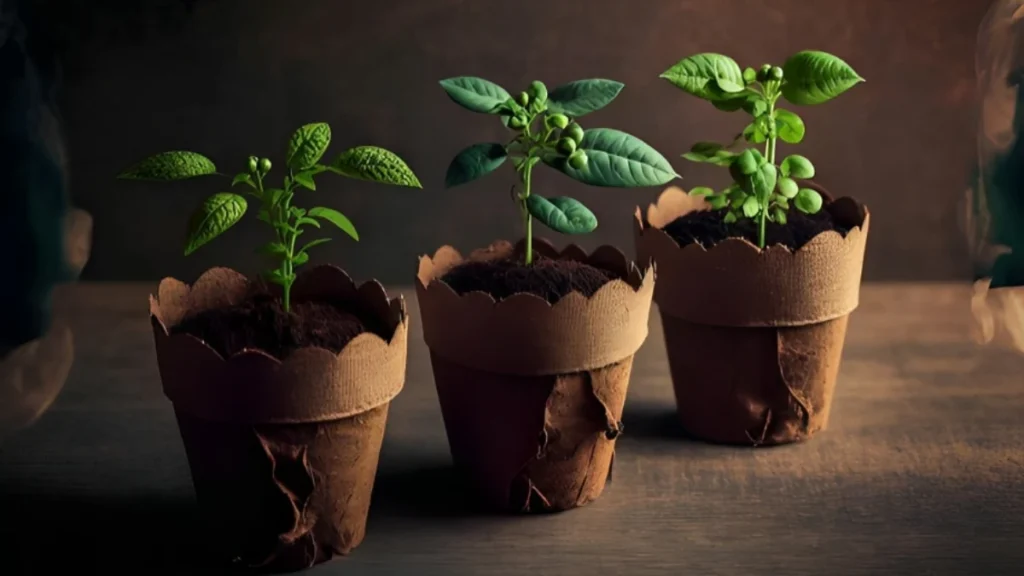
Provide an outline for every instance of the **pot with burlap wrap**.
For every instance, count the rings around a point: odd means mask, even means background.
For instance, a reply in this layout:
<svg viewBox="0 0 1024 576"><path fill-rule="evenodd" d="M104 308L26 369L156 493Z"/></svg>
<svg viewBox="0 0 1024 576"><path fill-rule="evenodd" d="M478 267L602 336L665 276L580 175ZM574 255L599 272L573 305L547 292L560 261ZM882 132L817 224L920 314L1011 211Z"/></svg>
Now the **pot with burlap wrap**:
<svg viewBox="0 0 1024 576"><path fill-rule="evenodd" d="M834 231L822 232L795 251L778 244L761 250L743 238L728 238L707 249L697 243L681 246L661 228L688 212L707 208L705 202L678 189L668 189L649 208L645 219L637 207L635 221L636 248L640 261L654 261L659 275L654 297L660 312L679 416L686 432L695 437L712 442L755 446L781 444L807 439L827 425L850 312L857 308L869 218L867 208L850 198L840 198L825 205L833 220L849 230L844 236Z"/></svg>
<svg viewBox="0 0 1024 576"><path fill-rule="evenodd" d="M622 428L621 419L634 355L645 339L654 284L653 269L641 271L618 250L605 245L588 254L574 244L560 251L540 239L534 240L534 252L551 259L576 261L615 272L617 277L604 284L590 298L573 291L553 304L533 294L520 292L498 301L486 292L457 293L440 278L462 262L496 260L523 252L523 243L498 242L465 258L450 245L420 259L416 288L423 324L424 339L430 350L432 367L454 465L467 476L485 509L512 512L551 512L579 507L600 496L612 471L615 440Z"/></svg>
<svg viewBox="0 0 1024 576"><path fill-rule="evenodd" d="M237 305L247 299L252 286L243 275L227 268L214 268L203 274L191 287L170 277L162 281L150 307L160 373L166 396L173 402L200 509L221 558L240 567L279 572L299 570L347 553L362 541L390 401L402 390L405 376L408 320L403 299L389 299L379 282L370 281L358 286L339 268L318 265L299 274L291 292L294 301L332 302L361 313L377 333L366 331L354 337L337 354L315 346L300 348L281 360L259 349L245 349L226 358L195 336L173 330L184 320L206 311Z"/></svg>

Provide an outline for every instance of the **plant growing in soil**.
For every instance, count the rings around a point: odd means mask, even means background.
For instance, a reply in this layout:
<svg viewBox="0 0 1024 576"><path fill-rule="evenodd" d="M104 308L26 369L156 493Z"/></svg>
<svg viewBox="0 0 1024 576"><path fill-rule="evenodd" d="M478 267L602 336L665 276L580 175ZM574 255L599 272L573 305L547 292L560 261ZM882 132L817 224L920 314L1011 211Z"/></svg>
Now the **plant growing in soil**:
<svg viewBox="0 0 1024 576"><path fill-rule="evenodd" d="M280 285L283 290L282 304L286 312L291 310L290 291L296 276L296 268L309 261L309 249L330 241L329 237L314 239L300 246L297 241L310 228L321 228L321 221L333 225L358 242L359 236L352 222L343 214L335 209L320 206L304 209L292 204L299 187L313 192L318 189L314 177L327 171L354 179L409 187L422 188L421 183L406 163L393 152L374 146L358 146L341 153L329 165L320 163L331 141L331 129L327 123L311 123L297 129L287 144L284 174L280 187L271 186L266 179L274 164L267 158L249 157L244 170L233 177L231 187L242 186L242 192L219 192L207 198L191 217L184 253L190 255L240 221L248 209L247 194L259 202L258 218L273 229L273 238L259 249L278 263L276 267L264 274L267 281ZM146 158L120 174L117 178L130 180L175 181L210 175L223 176L208 157L192 151L168 151Z"/></svg>
<svg viewBox="0 0 1024 576"><path fill-rule="evenodd" d="M805 136L805 123L795 112L776 106L781 98L793 105L806 106L824 103L864 81L850 65L833 55L819 51L801 51L788 59L782 67L766 63L758 70L742 68L730 57L712 53L702 53L683 59L659 76L690 94L709 102L717 109L729 112L743 110L753 119L731 143L698 142L683 157L691 161L727 167L734 183L719 192L704 186L691 188L691 194L704 196L713 209L726 211L723 222L732 223L742 218L755 219L758 229L758 248L765 248L766 222L786 225L790 203L803 214L815 214L822 209L823 199L817 191L799 185L797 180L814 178L815 168L808 158L795 154L787 156L777 164L777 141L799 144ZM736 150L744 142L764 146L763 154L756 146Z"/></svg>
<svg viewBox="0 0 1024 576"><path fill-rule="evenodd" d="M521 188L519 192L512 188L512 197L518 207L525 232L525 265L533 262L532 222L534 218L556 232L570 235L587 234L598 227L597 217L581 202L566 196L547 198L535 193L532 186L533 168L542 163L580 182L594 186L631 188L665 184L678 176L667 160L645 142L624 132L608 128L584 129L577 120L584 115L602 109L615 99L624 87L622 83L604 79L589 79L570 82L549 91L542 81L534 81L514 98L505 88L485 79L474 77L456 77L441 81L441 85L453 101L470 111L498 116L513 135L510 141L480 143L467 147L456 155L447 170L446 184L449 188L475 180L495 170L510 159L519 177Z"/></svg>

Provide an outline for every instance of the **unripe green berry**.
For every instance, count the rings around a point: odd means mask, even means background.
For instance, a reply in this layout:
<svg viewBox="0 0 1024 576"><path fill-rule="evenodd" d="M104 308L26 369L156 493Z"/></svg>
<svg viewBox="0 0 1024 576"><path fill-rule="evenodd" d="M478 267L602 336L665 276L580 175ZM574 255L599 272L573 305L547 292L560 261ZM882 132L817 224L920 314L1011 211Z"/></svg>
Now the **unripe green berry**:
<svg viewBox="0 0 1024 576"><path fill-rule="evenodd" d="M258 167L258 159L254 156L250 156L248 160L248 169L250 173L256 172Z"/></svg>
<svg viewBox="0 0 1024 576"><path fill-rule="evenodd" d="M566 128L569 122L569 118L563 114L557 113L547 117L546 121L549 123L549 127L554 127L560 129Z"/></svg>
<svg viewBox="0 0 1024 576"><path fill-rule="evenodd" d="M259 168L261 172L266 173L270 171L272 166L271 161L267 158L262 158L260 162Z"/></svg>
<svg viewBox="0 0 1024 576"><path fill-rule="evenodd" d="M777 80L782 80L784 76L784 72L782 68L777 66L771 67L771 75L772 79Z"/></svg>
<svg viewBox="0 0 1024 576"><path fill-rule="evenodd" d="M525 120L520 116L513 116L509 121L509 126L514 129L521 129L525 127Z"/></svg>
<svg viewBox="0 0 1024 576"><path fill-rule="evenodd" d="M572 155L577 149L577 145L576 141L570 138L564 137L559 140L557 147L559 151L563 154L568 155Z"/></svg>
<svg viewBox="0 0 1024 576"><path fill-rule="evenodd" d="M522 106L528 106L530 102L530 95L524 91L519 94L518 103Z"/></svg>
<svg viewBox="0 0 1024 576"><path fill-rule="evenodd" d="M566 127L561 135L572 139L578 144L582 141L584 134L582 127L578 123L573 122Z"/></svg>
<svg viewBox="0 0 1024 576"><path fill-rule="evenodd" d="M540 81L533 81L529 87L529 93L533 96L534 100L542 104L546 103L548 96L548 91L544 83Z"/></svg>
<svg viewBox="0 0 1024 576"><path fill-rule="evenodd" d="M570 155L568 159L568 163L573 169L580 170L584 169L588 163L588 158L585 152L582 149L578 149Z"/></svg>

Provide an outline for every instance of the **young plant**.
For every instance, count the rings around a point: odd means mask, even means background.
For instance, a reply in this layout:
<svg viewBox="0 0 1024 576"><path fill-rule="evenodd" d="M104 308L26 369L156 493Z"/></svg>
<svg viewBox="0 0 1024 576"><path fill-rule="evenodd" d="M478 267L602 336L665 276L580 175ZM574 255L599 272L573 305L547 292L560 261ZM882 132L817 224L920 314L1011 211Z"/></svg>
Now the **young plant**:
<svg viewBox="0 0 1024 576"><path fill-rule="evenodd" d="M497 116L514 135L507 143L494 142L474 144L458 153L447 170L446 184L449 188L475 180L495 170L510 159L519 177L521 189L517 195L513 185L512 196L520 211L526 238L525 264L533 263L532 224L533 217L556 232L572 235L589 233L599 225L596 216L581 202L566 196L547 198L532 192L532 176L534 167L542 163L580 182L594 186L627 188L662 185L679 176L663 156L638 138L617 130L602 128L584 130L576 119L607 106L622 91L623 84L611 80L599 79L580 80L562 85L549 92L544 82L536 81L514 98L504 88L485 79L473 77L457 77L441 81L441 85L453 101L470 111Z"/></svg>
<svg viewBox="0 0 1024 576"><path fill-rule="evenodd" d="M704 53L685 58L660 76L690 94L710 102L717 109L729 112L743 110L753 119L729 145L700 141L682 156L690 161L708 163L728 168L734 183L719 192L707 187L694 187L690 193L704 196L713 209L726 210L725 221L731 223L745 217L758 220L758 247L765 248L766 221L786 224L791 201L797 210L807 214L818 213L824 201L816 190L800 187L795 179L811 179L816 171L810 160L800 155L789 155L776 165L777 140L792 144L800 143L805 135L805 123L795 112L777 106L780 97L797 106L817 105L833 99L864 80L847 63L835 56L821 51L802 51L789 58L782 67L765 64L758 70L751 68L742 69L733 59L720 54ZM742 141L764 146L764 152L752 147L736 151Z"/></svg>
<svg viewBox="0 0 1024 576"><path fill-rule="evenodd" d="M283 309L291 310L290 291L296 276L295 269L309 261L309 249L332 240L327 237L312 240L300 246L296 243L309 227L321 228L321 221L334 225L358 242L358 233L350 220L338 210L320 206L304 209L292 204L295 193L300 187L313 192L317 187L314 177L327 171L354 179L417 188L423 187L404 160L388 150L372 146L359 146L343 152L329 164L320 163L331 141L331 129L325 122L301 126L291 137L287 146L284 174L280 188L266 182L273 165L268 158L249 157L245 169L232 179L231 187L242 186L242 192L222 192L212 195L197 209L190 221L184 254L189 255L240 221L248 209L247 194L260 202L257 219L271 225L274 238L259 250L276 261L277 267L264 274L267 280L283 287ZM223 176L208 157L189 151L169 151L149 157L120 174L117 178L131 180L174 181L212 175Z"/></svg>

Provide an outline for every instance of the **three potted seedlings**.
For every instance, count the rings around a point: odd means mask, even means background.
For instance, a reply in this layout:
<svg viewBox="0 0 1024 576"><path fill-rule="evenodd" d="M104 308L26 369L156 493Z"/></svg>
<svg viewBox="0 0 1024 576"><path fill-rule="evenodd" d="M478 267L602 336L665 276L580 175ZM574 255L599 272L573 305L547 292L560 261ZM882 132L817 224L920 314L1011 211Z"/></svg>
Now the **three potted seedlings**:
<svg viewBox="0 0 1024 576"><path fill-rule="evenodd" d="M561 251L534 236L534 220L563 235L587 234L597 227L597 217L579 201L565 196L547 198L533 191L533 169L543 164L585 184L608 187L660 186L678 176L665 158L638 138L613 129L583 129L578 119L611 103L624 85L600 78L571 82L550 91L538 80L515 97L498 85L477 77L455 77L440 82L452 101L473 112L495 116L513 132L510 141L474 144L458 153L447 170L446 185L450 187L473 181L511 162L521 185L511 193L523 225L524 237L516 246L502 240L464 257L449 245L421 258L415 287L453 462L466 474L485 507L512 512L559 511L583 505L600 495L609 476L634 354L646 338L654 280L652 268L636 266L614 247L604 245L589 253L572 244Z"/></svg>
<svg viewBox="0 0 1024 576"><path fill-rule="evenodd" d="M690 435L716 442L746 445L772 445L805 439L826 426L846 332L848 315L856 309L869 221L868 209L852 198L827 199L818 188L801 181L815 177L814 165L804 156L778 154L778 141L798 145L806 134L802 118L779 104L810 106L826 102L864 81L849 65L832 54L805 50L790 57L782 67L766 64L759 70L743 69L730 57L709 53L687 57L660 75L672 84L724 111L743 111L753 119L731 144L697 143L684 158L727 168L733 182L721 191L699 186L690 190L690 202L679 189L667 190L644 216L636 209L636 247L641 261L656 261L658 278L654 299L659 304L680 420Z"/></svg>
<svg viewBox="0 0 1024 576"><path fill-rule="evenodd" d="M275 571L299 570L348 552L362 541L390 401L401 391L405 378L408 320L403 298L390 299L381 285L373 280L357 286L341 268L320 265L300 271L313 248L330 240L329 236L310 240L304 235L329 223L358 241L355 227L342 213L328 207L301 208L293 200L317 188L316 176L329 172L361 180L420 188L418 179L401 158L382 148L363 146L344 151L329 164L320 163L332 138L329 124L317 123L300 127L289 140L280 184L271 184L272 161L250 157L244 170L231 180L231 191L213 194L201 205L191 220L185 251L186 256L229 229L249 211L249 197L258 203L257 218L269 225L273 237L262 249L276 266L254 282L230 268L210 268L192 286L167 277L149 302L160 374L166 396L172 401L191 470L198 502L223 559L239 567ZM121 179L175 181L219 174L212 160L195 152L173 151L149 157L119 175Z"/></svg>

